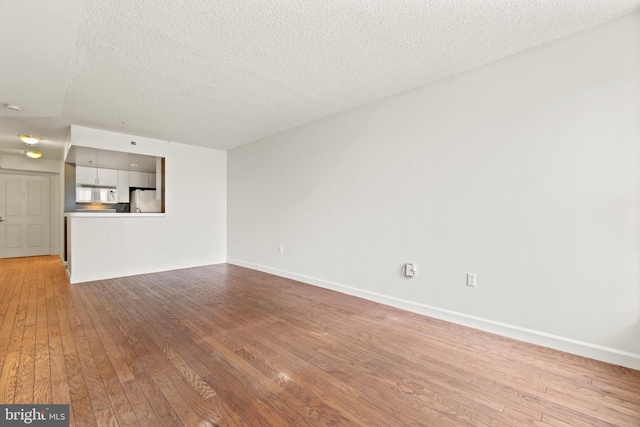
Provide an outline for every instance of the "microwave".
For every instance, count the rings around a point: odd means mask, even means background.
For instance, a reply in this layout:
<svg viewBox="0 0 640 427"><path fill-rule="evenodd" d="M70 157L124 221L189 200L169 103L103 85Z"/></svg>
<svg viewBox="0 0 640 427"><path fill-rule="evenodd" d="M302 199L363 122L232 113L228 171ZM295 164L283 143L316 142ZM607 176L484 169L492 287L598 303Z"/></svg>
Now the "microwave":
<svg viewBox="0 0 640 427"><path fill-rule="evenodd" d="M118 191L117 187L94 187L84 186L82 187L76 187L76 203L90 203L113 204L118 204Z"/></svg>

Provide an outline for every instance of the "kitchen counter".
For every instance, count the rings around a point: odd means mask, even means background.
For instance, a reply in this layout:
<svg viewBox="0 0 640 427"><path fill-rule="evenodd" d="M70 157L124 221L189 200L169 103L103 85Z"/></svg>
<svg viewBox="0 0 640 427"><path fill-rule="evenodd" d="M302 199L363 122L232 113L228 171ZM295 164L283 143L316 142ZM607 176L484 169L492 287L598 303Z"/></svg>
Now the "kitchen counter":
<svg viewBox="0 0 640 427"><path fill-rule="evenodd" d="M138 218L159 217L164 217L166 213L126 213L104 212L69 212L64 214L66 218L67 217L98 217L103 218L108 217L112 218L119 217L123 217L130 218L134 217Z"/></svg>
<svg viewBox="0 0 640 427"><path fill-rule="evenodd" d="M170 247L167 239L171 216L161 213L69 212L65 214L66 230L66 257L68 274L72 284L83 282L145 273L151 271L160 271L171 263L171 252L165 250Z"/></svg>

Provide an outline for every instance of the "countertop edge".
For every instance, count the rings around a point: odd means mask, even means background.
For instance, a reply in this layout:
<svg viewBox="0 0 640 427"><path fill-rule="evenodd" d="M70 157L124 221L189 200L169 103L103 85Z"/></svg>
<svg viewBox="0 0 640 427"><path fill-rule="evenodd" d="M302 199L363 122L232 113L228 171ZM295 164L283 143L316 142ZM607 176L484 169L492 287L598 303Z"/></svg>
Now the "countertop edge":
<svg viewBox="0 0 640 427"><path fill-rule="evenodd" d="M68 212L63 215L66 217L81 217L83 218L88 217L95 218L99 217L104 218L106 217L111 218L139 218L160 217L164 217L167 215L164 213L116 213L98 212L94 213L88 212Z"/></svg>

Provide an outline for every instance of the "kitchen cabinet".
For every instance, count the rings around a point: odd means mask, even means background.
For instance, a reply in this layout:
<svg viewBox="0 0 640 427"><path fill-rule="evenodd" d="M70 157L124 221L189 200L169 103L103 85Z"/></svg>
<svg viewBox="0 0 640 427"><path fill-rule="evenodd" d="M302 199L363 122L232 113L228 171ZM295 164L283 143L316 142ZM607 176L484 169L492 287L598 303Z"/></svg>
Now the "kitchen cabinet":
<svg viewBox="0 0 640 427"><path fill-rule="evenodd" d="M129 171L123 170L117 170L118 186L118 203L129 203L130 199L129 188L130 184L129 183L130 179L129 178Z"/></svg>
<svg viewBox="0 0 640 427"><path fill-rule="evenodd" d="M147 188L148 184L148 172L129 171L129 180L130 178L129 185L130 187L141 188Z"/></svg>
<svg viewBox="0 0 640 427"><path fill-rule="evenodd" d="M76 169L76 184L96 185L97 176L97 169L96 168L77 166Z"/></svg>
<svg viewBox="0 0 640 427"><path fill-rule="evenodd" d="M141 172L135 171L130 171L129 176L129 186L137 188L156 188L156 173Z"/></svg>
<svg viewBox="0 0 640 427"><path fill-rule="evenodd" d="M111 186L116 187L118 184L117 170L113 169L102 169L98 168L97 173L98 181L99 185Z"/></svg>
<svg viewBox="0 0 640 427"><path fill-rule="evenodd" d="M113 169L105 169L80 166L76 166L76 184L109 186L116 187L118 184L118 177L117 170Z"/></svg>

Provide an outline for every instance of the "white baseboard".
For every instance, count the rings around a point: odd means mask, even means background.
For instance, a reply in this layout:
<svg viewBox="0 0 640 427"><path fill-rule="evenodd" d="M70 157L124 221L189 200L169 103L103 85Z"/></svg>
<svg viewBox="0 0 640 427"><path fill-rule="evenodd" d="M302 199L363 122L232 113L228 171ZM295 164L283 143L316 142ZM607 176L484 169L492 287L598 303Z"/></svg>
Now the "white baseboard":
<svg viewBox="0 0 640 427"><path fill-rule="evenodd" d="M443 320L511 338L617 365L640 370L640 355L612 348L546 333L452 311L384 295L286 271L233 259L228 259L227 263L283 277L365 299L423 315Z"/></svg>

